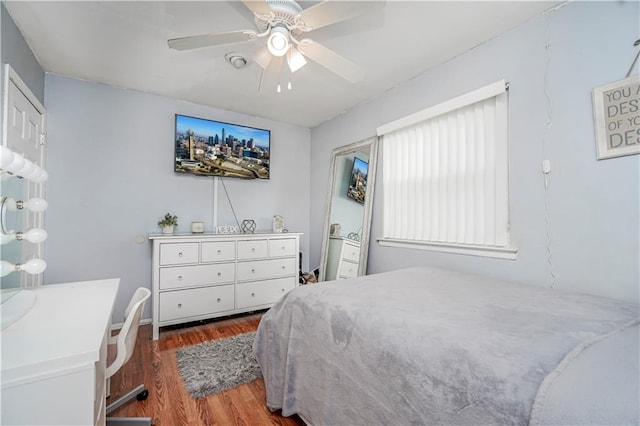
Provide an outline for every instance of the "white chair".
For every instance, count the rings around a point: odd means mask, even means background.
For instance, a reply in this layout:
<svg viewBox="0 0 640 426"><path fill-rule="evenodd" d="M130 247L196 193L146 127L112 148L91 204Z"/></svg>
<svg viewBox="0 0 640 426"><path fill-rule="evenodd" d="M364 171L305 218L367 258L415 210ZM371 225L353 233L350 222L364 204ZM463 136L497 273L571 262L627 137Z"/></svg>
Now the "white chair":
<svg viewBox="0 0 640 426"><path fill-rule="evenodd" d="M127 307L125 311L125 321L119 333L109 339L106 373L107 381L107 396L110 396L110 379L124 364L128 362L134 350L141 316L143 311L146 300L150 297L151 293L149 289L141 287L137 289ZM107 415L131 400L135 397L139 402L148 398L148 392L142 383L129 392L107 406L106 411ZM128 424L151 425L151 418L119 418L107 417L107 424L114 426Z"/></svg>

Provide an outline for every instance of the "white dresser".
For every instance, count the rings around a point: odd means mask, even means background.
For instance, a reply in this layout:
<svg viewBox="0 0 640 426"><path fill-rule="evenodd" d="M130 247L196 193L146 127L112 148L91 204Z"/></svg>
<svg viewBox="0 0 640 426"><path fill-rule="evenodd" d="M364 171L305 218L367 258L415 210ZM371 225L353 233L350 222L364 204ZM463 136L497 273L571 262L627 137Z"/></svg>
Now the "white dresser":
<svg viewBox="0 0 640 426"><path fill-rule="evenodd" d="M298 285L299 233L258 233L254 234L181 234L175 235L153 234L149 236L153 243L153 339L157 340L159 336L159 327L268 308L287 292Z"/></svg>
<svg viewBox="0 0 640 426"><path fill-rule="evenodd" d="M22 291L34 292L35 300L33 306L19 319L0 333L2 344L2 380L0 425L105 425L106 373L107 338L110 328L112 311L119 285L119 279L110 279L43 286ZM11 299L4 303L12 303Z"/></svg>
<svg viewBox="0 0 640 426"><path fill-rule="evenodd" d="M327 267L326 280L332 280L350 278L356 277L358 274L360 254L360 242L343 237L335 236L330 236L327 259Z"/></svg>

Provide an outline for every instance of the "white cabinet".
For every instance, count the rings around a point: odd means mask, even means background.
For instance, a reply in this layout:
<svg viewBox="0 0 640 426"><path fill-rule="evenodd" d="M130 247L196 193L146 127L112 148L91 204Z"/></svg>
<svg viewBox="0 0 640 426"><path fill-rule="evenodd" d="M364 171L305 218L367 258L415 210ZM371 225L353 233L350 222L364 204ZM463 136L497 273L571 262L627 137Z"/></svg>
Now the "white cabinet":
<svg viewBox="0 0 640 426"><path fill-rule="evenodd" d="M327 267L326 280L331 280L351 278L356 277L358 273L360 254L360 242L343 237L330 236L329 241L329 245L327 259Z"/></svg>
<svg viewBox="0 0 640 426"><path fill-rule="evenodd" d="M191 234L177 235L153 234L149 237L153 242L153 340L159 339L159 327L268 308L287 292L298 285L298 258L300 233L279 233L275 234Z"/></svg>

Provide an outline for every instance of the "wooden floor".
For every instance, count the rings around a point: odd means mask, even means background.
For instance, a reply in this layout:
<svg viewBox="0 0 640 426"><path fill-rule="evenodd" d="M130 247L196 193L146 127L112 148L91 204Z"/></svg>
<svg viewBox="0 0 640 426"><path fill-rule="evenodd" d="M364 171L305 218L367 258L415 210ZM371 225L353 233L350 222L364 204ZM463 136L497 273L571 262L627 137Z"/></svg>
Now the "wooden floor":
<svg viewBox="0 0 640 426"><path fill-rule="evenodd" d="M143 382L150 393L148 399L141 402L134 400L109 415L116 417L132 417L137 416L152 417L154 426L270 425L305 425L297 416L282 417L279 412L271 413L265 404L265 392L263 379L202 399L192 399L184 387L182 380L177 370L176 353L178 349L203 342L227 337L256 330L263 313L258 313L202 323L188 327L166 327L161 329L160 340L151 341L152 331L151 325L145 325L140 327L135 351L129 362L111 378L111 398L107 399L107 404Z"/></svg>

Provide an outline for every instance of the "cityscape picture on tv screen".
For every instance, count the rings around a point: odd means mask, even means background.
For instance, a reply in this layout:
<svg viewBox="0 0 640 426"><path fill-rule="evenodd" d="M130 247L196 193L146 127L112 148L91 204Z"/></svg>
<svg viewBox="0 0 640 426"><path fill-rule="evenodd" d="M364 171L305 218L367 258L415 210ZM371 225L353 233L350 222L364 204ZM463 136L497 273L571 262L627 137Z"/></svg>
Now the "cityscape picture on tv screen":
<svg viewBox="0 0 640 426"><path fill-rule="evenodd" d="M206 176L233 177L247 179L270 179L270 131L266 130L182 115L175 114L175 162L174 171L180 173L187 173L199 176Z"/></svg>
<svg viewBox="0 0 640 426"><path fill-rule="evenodd" d="M367 182L368 163L356 157L354 157L353 167L351 172L347 196L360 203L364 203L365 199Z"/></svg>

